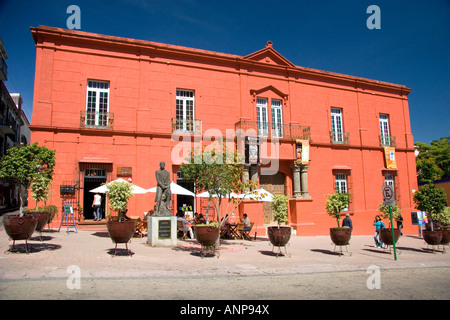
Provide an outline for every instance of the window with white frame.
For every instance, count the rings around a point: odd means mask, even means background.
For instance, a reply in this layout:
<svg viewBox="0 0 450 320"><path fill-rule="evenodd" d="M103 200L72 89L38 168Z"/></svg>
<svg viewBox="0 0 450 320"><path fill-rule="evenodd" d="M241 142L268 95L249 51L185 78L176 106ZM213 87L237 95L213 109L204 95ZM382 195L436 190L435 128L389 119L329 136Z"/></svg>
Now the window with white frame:
<svg viewBox="0 0 450 320"><path fill-rule="evenodd" d="M280 100L272 100L271 104L272 106L272 133L273 137L280 138L284 137L283 136L283 130L282 109L282 101Z"/></svg>
<svg viewBox="0 0 450 320"><path fill-rule="evenodd" d="M268 112L267 108L268 102L266 98L259 98L258 96L257 101L257 119L258 135L261 136L268 136Z"/></svg>
<svg viewBox="0 0 450 320"><path fill-rule="evenodd" d="M390 146L390 141L389 122L389 116L386 114L381 114L379 115L380 127L380 137L381 145L384 146Z"/></svg>
<svg viewBox="0 0 450 320"><path fill-rule="evenodd" d="M108 127L109 107L109 82L97 81L92 80L88 80L87 86L87 90L86 113L85 121L86 126L103 127Z"/></svg>
<svg viewBox="0 0 450 320"><path fill-rule="evenodd" d="M347 181L347 175L343 173L336 173L335 175L335 179L336 193L346 193L348 192Z"/></svg>
<svg viewBox="0 0 450 320"><path fill-rule="evenodd" d="M335 179L336 193L346 193L348 192L348 188L347 175L343 173L336 173L335 175ZM349 210L348 206L341 211L347 211Z"/></svg>
<svg viewBox="0 0 450 320"><path fill-rule="evenodd" d="M187 132L193 132L194 128L194 118L195 98L195 94L193 90L188 90L176 89L176 129L180 131Z"/></svg>
<svg viewBox="0 0 450 320"><path fill-rule="evenodd" d="M342 109L338 108L331 108L331 120L332 134L332 138L333 142L338 142L336 143L344 142L343 122L342 119Z"/></svg>

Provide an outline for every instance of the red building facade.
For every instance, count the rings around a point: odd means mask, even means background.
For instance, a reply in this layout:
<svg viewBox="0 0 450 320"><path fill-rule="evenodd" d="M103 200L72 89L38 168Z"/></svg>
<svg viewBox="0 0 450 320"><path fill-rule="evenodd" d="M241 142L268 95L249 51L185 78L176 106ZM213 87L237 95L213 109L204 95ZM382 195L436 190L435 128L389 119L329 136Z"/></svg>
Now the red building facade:
<svg viewBox="0 0 450 320"><path fill-rule="evenodd" d="M371 234L374 229L372 224L382 199L382 186L389 183L395 190L397 203L403 211L405 232L415 232L416 228L411 226L410 211L415 211L411 195L417 188L416 170L407 96L411 90L404 86L296 66L275 50L269 41L263 49L245 56L227 54L158 43L42 26L31 29L36 45L36 68L31 139L56 150L56 163L51 202L59 205L63 197L81 205L80 218L91 219L92 189L103 183L122 177L146 189L156 186L155 172L163 160L174 181L193 190L193 185L183 181L179 169L186 148L219 136L233 135L247 144L244 179L252 179L271 193L289 195L289 222L298 235L325 235L336 223L325 211L326 195L335 192L348 192L352 194L352 202L348 209L354 224L354 234ZM257 225L258 236L265 233L265 227L272 222L271 204L244 200L237 211L240 216L245 212ZM134 196L129 203L129 216L142 216L154 206L154 193ZM193 198L178 196L172 198L174 209L184 204L193 205L196 212L204 212L206 202L199 198L193 204Z"/></svg>

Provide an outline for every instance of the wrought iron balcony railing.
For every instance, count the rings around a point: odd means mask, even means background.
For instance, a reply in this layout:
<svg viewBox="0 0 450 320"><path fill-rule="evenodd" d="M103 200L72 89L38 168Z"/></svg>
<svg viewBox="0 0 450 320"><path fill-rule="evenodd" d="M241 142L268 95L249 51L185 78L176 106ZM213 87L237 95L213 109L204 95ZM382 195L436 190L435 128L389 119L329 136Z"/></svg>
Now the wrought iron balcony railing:
<svg viewBox="0 0 450 320"><path fill-rule="evenodd" d="M172 118L172 133L180 133L189 134L200 135L202 132L202 121L200 120L194 120L196 119L189 120Z"/></svg>
<svg viewBox="0 0 450 320"><path fill-rule="evenodd" d="M114 113L108 112L94 112L80 111L80 127L83 128L107 129L113 129L114 121Z"/></svg>
<svg viewBox="0 0 450 320"><path fill-rule="evenodd" d="M332 144L350 144L349 138L349 134L348 132L344 132L330 131L330 140Z"/></svg>
<svg viewBox="0 0 450 320"><path fill-rule="evenodd" d="M396 147L396 137L387 135L380 135L379 137L380 141L380 145L383 147Z"/></svg>
<svg viewBox="0 0 450 320"><path fill-rule="evenodd" d="M262 123L254 121L241 120L235 124L235 130L242 130L246 136L252 136L276 138L280 138L292 140L300 139L303 140L310 140L310 127L308 127L297 125L289 125L273 123Z"/></svg>

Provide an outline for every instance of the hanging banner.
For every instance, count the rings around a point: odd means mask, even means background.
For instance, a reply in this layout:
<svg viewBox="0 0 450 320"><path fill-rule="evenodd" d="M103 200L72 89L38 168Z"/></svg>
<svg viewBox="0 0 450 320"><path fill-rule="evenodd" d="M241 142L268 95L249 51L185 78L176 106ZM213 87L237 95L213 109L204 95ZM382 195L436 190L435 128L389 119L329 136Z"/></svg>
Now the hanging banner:
<svg viewBox="0 0 450 320"><path fill-rule="evenodd" d="M384 147L385 158L386 166L387 169L397 169L397 166L395 152L395 148L393 147Z"/></svg>

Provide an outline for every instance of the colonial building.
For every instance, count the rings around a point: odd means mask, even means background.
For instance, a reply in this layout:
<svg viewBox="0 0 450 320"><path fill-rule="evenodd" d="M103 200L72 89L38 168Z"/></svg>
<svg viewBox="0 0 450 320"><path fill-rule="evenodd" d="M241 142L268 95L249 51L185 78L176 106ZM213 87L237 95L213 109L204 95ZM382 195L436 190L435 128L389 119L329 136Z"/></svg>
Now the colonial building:
<svg viewBox="0 0 450 320"><path fill-rule="evenodd" d="M252 179L270 192L289 195L289 222L298 235L325 235L336 223L325 211L326 195L335 192L348 192L352 194L352 202L348 209L354 224L354 234L371 234L374 228L372 224L382 199L382 186L388 184L394 186L397 203L403 210L405 231L417 232L411 225L410 213L413 209L412 193L417 187L413 139L411 132L407 96L411 90L405 86L297 66L280 54L269 40L262 49L244 56L228 54L159 43L43 26L30 28L36 45L36 67L31 140L56 150L55 178L53 184L52 202L59 205L64 197L82 206L79 219L91 219L93 194L88 191L103 183L122 177L146 189L156 186L155 172L163 160L174 181L193 190L194 186L183 180L179 168L187 147L219 137L233 136L233 142L244 141L246 160L244 179ZM245 212L255 224L259 235L264 234L265 227L273 221L270 203L244 201L237 211L240 216ZM154 206L154 193L134 196L129 203L129 216L141 216ZM184 196L173 196L173 209L185 204L193 205L196 212L204 213L206 200Z"/></svg>
<svg viewBox="0 0 450 320"><path fill-rule="evenodd" d="M7 80L7 66L6 61L8 57L2 41L0 38L0 157L6 154L7 150L13 147L19 147L29 144L30 138L30 132L28 127L29 123L27 118L22 109L22 99L19 93L10 93L3 82ZM18 208L19 204L19 185L13 181L7 181L0 179L0 211L9 211Z"/></svg>

